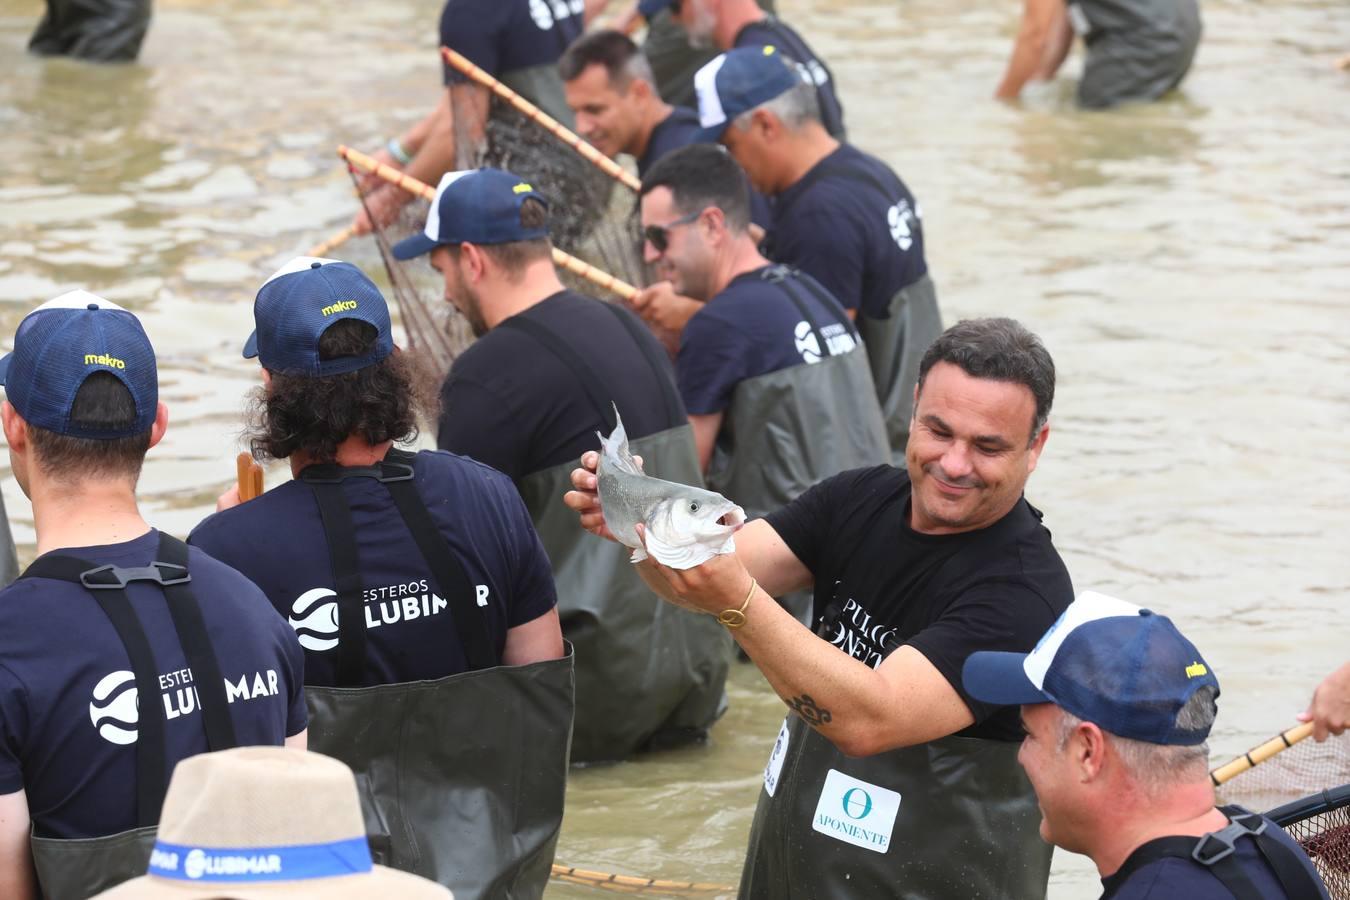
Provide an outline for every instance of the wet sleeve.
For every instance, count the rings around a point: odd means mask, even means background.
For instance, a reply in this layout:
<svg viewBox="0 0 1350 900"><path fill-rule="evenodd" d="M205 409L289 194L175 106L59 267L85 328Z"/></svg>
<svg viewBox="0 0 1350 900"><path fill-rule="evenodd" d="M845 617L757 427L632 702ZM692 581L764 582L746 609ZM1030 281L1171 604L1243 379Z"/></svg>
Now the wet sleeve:
<svg viewBox="0 0 1350 900"><path fill-rule="evenodd" d="M862 299L867 237L853 217L822 209L819 205L793 208L787 221L775 224L773 247L775 261L795 267L812 276L821 284L848 310L858 310Z"/></svg>
<svg viewBox="0 0 1350 900"><path fill-rule="evenodd" d="M486 385L471 376L457 375L452 372L442 388L440 417L438 422L437 439L438 448L469 457L505 474L513 480L525 476L527 436L519 433L520 419L508 404Z"/></svg>
<svg viewBox="0 0 1350 900"><path fill-rule="evenodd" d="M447 0L440 20L440 44L460 53L491 75L500 75L500 49L503 29L502 12L511 4L478 0ZM442 60L443 78L446 85L465 83L469 80Z"/></svg>
<svg viewBox="0 0 1350 900"><path fill-rule="evenodd" d="M975 700L967 694L962 683L961 673L966 659L975 651L1029 652L1058 617L1054 609L1039 593L1021 581L989 581L978 583L961 594L937 620L905 642L919 651L939 670L961 697L971 711L977 724L985 721L1002 707Z"/></svg>
<svg viewBox="0 0 1350 900"><path fill-rule="evenodd" d="M690 415L707 415L724 411L730 404L735 386L752 375L749 344L736 324L714 316L704 309L690 319L685 327L676 361L677 383L687 411Z"/></svg>
<svg viewBox="0 0 1350 900"><path fill-rule="evenodd" d="M28 730L28 703L27 692L21 681L6 668L0 666L0 795L13 793L24 788L23 774L21 761Z"/></svg>

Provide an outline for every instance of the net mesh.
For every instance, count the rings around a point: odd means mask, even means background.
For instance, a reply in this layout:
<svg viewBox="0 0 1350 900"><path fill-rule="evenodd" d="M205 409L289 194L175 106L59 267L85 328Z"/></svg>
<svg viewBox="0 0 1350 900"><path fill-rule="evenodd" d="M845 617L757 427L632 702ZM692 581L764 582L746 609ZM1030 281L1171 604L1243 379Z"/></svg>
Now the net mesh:
<svg viewBox="0 0 1350 900"><path fill-rule="evenodd" d="M1271 811L1269 815L1298 841L1313 862L1333 900L1350 900L1350 783Z"/></svg>
<svg viewBox="0 0 1350 900"><path fill-rule="evenodd" d="M1311 793L1350 781L1350 738L1340 737L1318 743L1310 739L1303 740L1252 768L1235 776L1216 790L1221 803L1237 803L1252 809L1268 809L1303 797Z"/></svg>

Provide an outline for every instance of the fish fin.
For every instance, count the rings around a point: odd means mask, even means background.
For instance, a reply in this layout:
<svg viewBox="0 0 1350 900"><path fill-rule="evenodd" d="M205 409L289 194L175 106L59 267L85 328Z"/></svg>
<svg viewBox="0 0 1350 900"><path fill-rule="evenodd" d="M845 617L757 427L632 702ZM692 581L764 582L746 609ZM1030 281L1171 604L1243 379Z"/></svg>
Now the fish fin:
<svg viewBox="0 0 1350 900"><path fill-rule="evenodd" d="M601 434L603 452L611 458L611 462L616 470L631 474L642 474L631 454L628 444L627 435L616 405L614 407L616 426L607 439Z"/></svg>
<svg viewBox="0 0 1350 900"><path fill-rule="evenodd" d="M630 558L630 562L634 564L641 562L647 558L647 554L642 547L633 548Z"/></svg>

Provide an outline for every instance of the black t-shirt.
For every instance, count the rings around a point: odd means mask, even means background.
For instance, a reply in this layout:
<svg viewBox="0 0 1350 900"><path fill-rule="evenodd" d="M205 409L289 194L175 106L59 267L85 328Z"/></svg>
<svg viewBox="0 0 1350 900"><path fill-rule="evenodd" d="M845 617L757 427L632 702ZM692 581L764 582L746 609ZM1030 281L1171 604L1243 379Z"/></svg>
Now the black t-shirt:
<svg viewBox="0 0 1350 900"><path fill-rule="evenodd" d="M831 135L841 140L845 137L842 106L835 91L835 83L828 68L796 31L782 21L771 15L763 19L744 26L733 39L733 47L738 48L774 45L800 65L803 79L816 86L823 124Z"/></svg>
<svg viewBox="0 0 1350 900"><path fill-rule="evenodd" d="M577 461L582 453L600 447L596 432L608 433L612 426L612 408L598 409L573 369L531 335L509 326L505 321L478 340L456 359L442 389L442 411L438 431L438 446L483 462L516 480L562 463ZM616 403L630 440L688 423L682 408L668 411L664 391L675 379L666 352L640 321L628 311L570 291L558 292L518 315L554 333L591 370L604 392L603 401ZM617 318L626 316L638 338Z"/></svg>
<svg viewBox="0 0 1350 900"><path fill-rule="evenodd" d="M1155 842L1151 841L1136 849L1115 874L1102 879L1103 889L1102 900L1230 900L1233 895L1211 871L1187 859L1165 858L1139 864ZM1244 838L1234 842L1234 857L1260 897L1275 900L1286 897L1290 900L1327 900L1328 895L1312 863L1301 848L1283 829L1266 819L1266 834L1293 849L1319 889L1319 893L1294 896L1285 893L1254 840Z"/></svg>
<svg viewBox="0 0 1350 900"><path fill-rule="evenodd" d="M849 309L858 309L875 318L885 318L893 295L927 273L920 207L900 178L883 162L845 143L819 162L806 175L774 199L774 221L766 239L772 259L813 275Z"/></svg>
<svg viewBox="0 0 1350 900"><path fill-rule="evenodd" d="M139 699L128 654L111 622L89 590L64 580L22 578L0 592L0 795L24 789L36 834L58 838L89 838L119 833L137 826L137 743L140 710L150 703L164 706L168 765L209 750L193 679L161 588L146 582L131 582L125 591L151 646L162 696ZM239 745L278 745L307 727L302 651L292 630L277 616L259 589L238 572L192 548L188 560L191 584L224 679L230 714ZM53 551L100 565L145 567L158 557L159 531L118 544Z"/></svg>
<svg viewBox="0 0 1350 900"><path fill-rule="evenodd" d="M825 638L846 653L875 668L897 647L908 644L919 651L943 674L971 710L976 722L962 735L1019 742L1022 736L1017 708L991 706L969 697L962 684L961 670L969 654L982 650L1029 652L1073 599L1069 575L1037 513L1023 499L1003 518L984 530L950 535L922 535L909 526L910 481L907 472L888 466L851 470L821 482L766 519L815 577L814 622Z"/></svg>
<svg viewBox="0 0 1350 900"><path fill-rule="evenodd" d="M746 380L794 366L817 363L825 356L810 325L782 286L761 277L771 269L765 267L739 275L692 316L683 330L676 364L681 395L690 414L703 415L726 411L739 384ZM857 346L855 334L839 304L825 302L805 284L807 277L795 272L792 277L797 293L833 355L849 352Z"/></svg>
<svg viewBox="0 0 1350 900"><path fill-rule="evenodd" d="M443 9L440 24L440 43L463 55L491 75L499 77L514 71L556 62L568 45L580 35L583 27L583 0L448 0ZM443 62L444 80L447 85L468 81L467 77Z"/></svg>
<svg viewBox="0 0 1350 900"><path fill-rule="evenodd" d="M457 557L474 589L474 610L483 615L494 655L499 657L509 629L532 621L556 606L556 595L549 562L514 484L491 468L448 453L424 451L414 457L414 483L439 531ZM435 589L433 576L386 487L372 478L346 478L342 483L356 534L366 625L366 686L440 678L464 671L467 665L453 606ZM305 652L305 684L332 685L337 681L338 611L331 557L311 487L295 479L273 488L260 497L209 517L192 530L191 543L240 571L260 587L279 615L294 629Z"/></svg>

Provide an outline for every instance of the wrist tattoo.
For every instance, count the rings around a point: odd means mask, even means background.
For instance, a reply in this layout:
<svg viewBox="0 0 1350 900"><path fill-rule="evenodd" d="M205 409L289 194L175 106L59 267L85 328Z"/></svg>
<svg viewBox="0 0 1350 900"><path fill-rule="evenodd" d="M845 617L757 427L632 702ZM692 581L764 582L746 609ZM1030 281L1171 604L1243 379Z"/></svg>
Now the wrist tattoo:
<svg viewBox="0 0 1350 900"><path fill-rule="evenodd" d="M793 698L788 701L788 705L812 727L818 727L830 723L832 719L830 711L819 706L810 695L804 694L799 697Z"/></svg>

